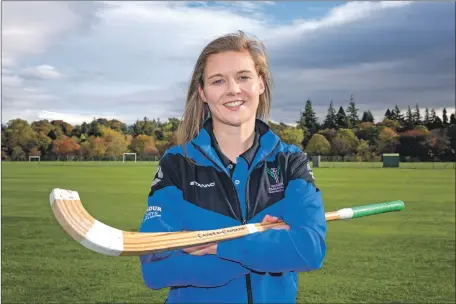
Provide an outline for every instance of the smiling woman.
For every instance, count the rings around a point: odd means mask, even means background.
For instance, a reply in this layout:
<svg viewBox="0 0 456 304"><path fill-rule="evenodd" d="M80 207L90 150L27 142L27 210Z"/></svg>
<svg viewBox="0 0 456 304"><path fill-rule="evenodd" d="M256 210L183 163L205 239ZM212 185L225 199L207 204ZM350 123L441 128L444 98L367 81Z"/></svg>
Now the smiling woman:
<svg viewBox="0 0 456 304"><path fill-rule="evenodd" d="M154 289L170 287L167 302L218 303L292 303L296 301L298 272L315 270L321 267L326 251L326 222L321 193L315 185L313 175L305 155L298 147L284 143L266 124L271 102L271 80L265 46L260 42L239 32L217 38L204 48L197 61L188 91L184 115L179 127L178 144L164 152L148 196L148 208L160 208L160 216L149 216L147 210L140 227L140 232L164 232L210 230L251 223L284 221L283 225L233 240L168 251L157 255L145 255L140 258L145 285Z"/></svg>

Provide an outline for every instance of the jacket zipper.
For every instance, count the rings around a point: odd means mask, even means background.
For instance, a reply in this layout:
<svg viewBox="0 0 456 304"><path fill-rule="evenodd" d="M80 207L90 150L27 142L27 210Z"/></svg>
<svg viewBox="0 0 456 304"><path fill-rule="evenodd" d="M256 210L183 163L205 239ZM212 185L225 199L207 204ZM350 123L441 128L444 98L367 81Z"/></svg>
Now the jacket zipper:
<svg viewBox="0 0 456 304"><path fill-rule="evenodd" d="M253 304L252 290L251 287L251 279L250 274L246 274L246 288L247 294L248 304ZM220 169L222 169L218 164L209 157L208 156L200 147L195 144L193 144L200 152L216 166ZM238 204L241 209L241 204L239 200L238 193L230 177L231 184L234 191L236 195L236 201ZM247 223L246 219L248 215L247 204L246 205L246 217L245 219L242 215L242 208L240 216L242 220L241 221L242 225L244 225Z"/></svg>
<svg viewBox="0 0 456 304"><path fill-rule="evenodd" d="M246 274L246 284L248 304L253 304L253 299L251 283L251 278L250 274ZM245 202L246 213L245 219L242 215L242 209L241 212L242 223L243 225L247 224L248 212L248 186L251 174L248 174L245 190L246 191ZM193 143L194 146L208 159L216 166L220 169L223 169L215 162L197 145ZM278 142L275 147L271 150L271 152L261 159L255 167L255 168L275 151L280 142ZM238 193L230 177L232 188L236 194L236 200L239 206L241 205L239 200Z"/></svg>
<svg viewBox="0 0 456 304"><path fill-rule="evenodd" d="M243 221L243 225L247 223L248 213L248 209L249 203L248 205L249 195L248 197L249 193L248 191L249 187L249 182L251 174L248 174L248 175L245 188L245 197L246 217ZM248 304L253 304L253 300L251 283L251 279L250 274L246 274L246 286L247 290ZM269 153L259 161L257 165L255 165L255 169L257 167L274 152L279 144L280 143L277 143L270 153Z"/></svg>

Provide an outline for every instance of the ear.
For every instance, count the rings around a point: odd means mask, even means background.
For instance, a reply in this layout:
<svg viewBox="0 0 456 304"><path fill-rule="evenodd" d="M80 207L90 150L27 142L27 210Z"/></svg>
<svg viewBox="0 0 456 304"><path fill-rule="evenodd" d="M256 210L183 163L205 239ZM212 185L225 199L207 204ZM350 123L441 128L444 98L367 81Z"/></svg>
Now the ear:
<svg viewBox="0 0 456 304"><path fill-rule="evenodd" d="M200 97L203 101L203 102L207 103L207 100L205 96L204 91L200 85L198 87L198 92L200 96Z"/></svg>
<svg viewBox="0 0 456 304"><path fill-rule="evenodd" d="M265 87L263 77L261 74L259 78L260 82L260 91L259 95L263 94L265 90Z"/></svg>

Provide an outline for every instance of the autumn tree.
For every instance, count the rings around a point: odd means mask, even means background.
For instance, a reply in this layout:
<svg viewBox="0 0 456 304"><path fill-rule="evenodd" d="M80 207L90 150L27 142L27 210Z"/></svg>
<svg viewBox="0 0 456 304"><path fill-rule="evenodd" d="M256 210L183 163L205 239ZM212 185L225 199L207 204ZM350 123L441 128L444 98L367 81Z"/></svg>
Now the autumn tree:
<svg viewBox="0 0 456 304"><path fill-rule="evenodd" d="M52 142L53 147L53 151L59 158L62 157L66 158L67 160L71 158L80 153L80 145L76 143L72 137L66 137L58 139L57 139Z"/></svg>
<svg viewBox="0 0 456 304"><path fill-rule="evenodd" d="M106 146L104 138L99 137L95 136L90 136L88 139L80 144L81 148L81 153L82 155L85 159L100 160L105 156L106 150Z"/></svg>
<svg viewBox="0 0 456 304"><path fill-rule="evenodd" d="M304 138L304 132L302 129L293 127L286 127L278 131L277 135L286 143L295 145L299 147L301 147L301 143L303 142Z"/></svg>
<svg viewBox="0 0 456 304"><path fill-rule="evenodd" d="M338 155L343 157L347 155L351 155L354 154L358 145L358 140L352 129L342 128L337 130L336 136L332 139L331 146L333 154Z"/></svg>
<svg viewBox="0 0 456 304"><path fill-rule="evenodd" d="M379 135L379 129L374 123L370 122L363 122L361 123L360 123L359 127L356 131L356 136L361 140L367 141L369 145L375 145Z"/></svg>
<svg viewBox="0 0 456 304"><path fill-rule="evenodd" d="M123 157L123 153L127 152L128 148L128 145L126 137L118 131L106 126L102 126L100 129L101 138L103 138L105 146L106 146L105 157L116 160Z"/></svg>
<svg viewBox="0 0 456 304"><path fill-rule="evenodd" d="M377 142L377 150L378 154L387 153L391 153L396 152L396 147L398 146L399 142L398 138L399 138L398 134L392 129L389 127L382 127L380 130Z"/></svg>
<svg viewBox="0 0 456 304"><path fill-rule="evenodd" d="M313 135L312 136L306 148L306 152L309 154L314 155L326 155L330 154L331 148L331 146L329 142L323 135L317 133Z"/></svg>

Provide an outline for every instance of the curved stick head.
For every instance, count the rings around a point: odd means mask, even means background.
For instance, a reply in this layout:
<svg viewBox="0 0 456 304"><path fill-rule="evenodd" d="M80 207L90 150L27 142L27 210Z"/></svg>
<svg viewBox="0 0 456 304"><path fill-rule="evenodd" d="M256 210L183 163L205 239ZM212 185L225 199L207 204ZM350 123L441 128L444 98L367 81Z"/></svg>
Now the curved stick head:
<svg viewBox="0 0 456 304"><path fill-rule="evenodd" d="M50 203L54 214L57 220L62 227L72 238L85 247L91 250L105 255L116 256L121 255L124 249L123 238L123 231L104 224L93 218L84 208L80 200L78 192L74 191L56 188L50 193Z"/></svg>

